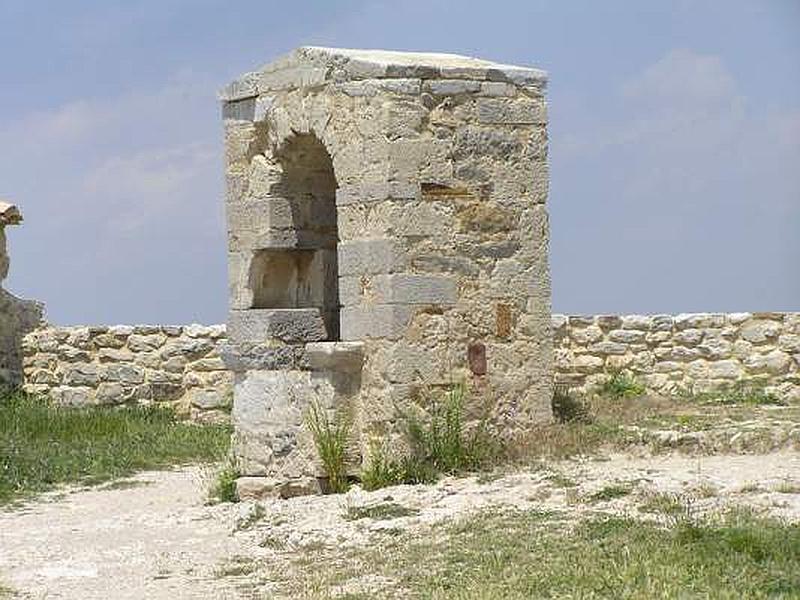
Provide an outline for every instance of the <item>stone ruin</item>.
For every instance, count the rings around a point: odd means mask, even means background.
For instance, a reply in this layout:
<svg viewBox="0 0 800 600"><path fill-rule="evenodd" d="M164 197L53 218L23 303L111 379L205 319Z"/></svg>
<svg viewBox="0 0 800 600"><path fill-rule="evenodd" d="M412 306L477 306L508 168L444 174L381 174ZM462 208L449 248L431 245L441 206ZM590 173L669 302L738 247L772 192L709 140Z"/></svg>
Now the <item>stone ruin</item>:
<svg viewBox="0 0 800 600"><path fill-rule="evenodd" d="M345 410L352 422L354 473L378 445L398 442L397 410L423 406L454 381L467 383L470 417L487 416L500 435L510 438L535 423L550 419L553 375L548 255L546 75L543 71L454 55L303 47L229 84L221 94L225 133L230 312L223 360L234 373L235 454L242 472L241 493L287 495L317 492L326 482L303 417L313 401L332 413Z"/></svg>
<svg viewBox="0 0 800 600"><path fill-rule="evenodd" d="M23 336L37 327L42 322L43 310L42 305L36 302L22 300L2 289L2 283L9 271L10 261L6 247L5 227L20 224L22 220L22 215L16 206L0 200L0 386L17 386L23 383L22 342Z"/></svg>

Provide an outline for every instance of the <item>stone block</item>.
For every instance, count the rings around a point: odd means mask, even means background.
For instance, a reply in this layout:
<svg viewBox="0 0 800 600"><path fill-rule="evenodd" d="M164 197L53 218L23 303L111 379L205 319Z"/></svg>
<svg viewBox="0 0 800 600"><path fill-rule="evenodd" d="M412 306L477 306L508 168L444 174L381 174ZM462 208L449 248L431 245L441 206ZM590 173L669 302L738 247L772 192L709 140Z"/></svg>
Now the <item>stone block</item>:
<svg viewBox="0 0 800 600"><path fill-rule="evenodd" d="M683 313L678 315L674 319L674 323L677 330L692 329L721 328L725 326L725 315L717 313Z"/></svg>
<svg viewBox="0 0 800 600"><path fill-rule="evenodd" d="M203 410L208 410L228 407L229 401L224 391L216 388L192 388L187 393L187 398L191 405Z"/></svg>
<svg viewBox="0 0 800 600"><path fill-rule="evenodd" d="M780 375L788 372L792 361L791 355L776 349L764 354L754 354L748 357L744 360L744 364L748 371L756 373L768 373L774 375Z"/></svg>
<svg viewBox="0 0 800 600"><path fill-rule="evenodd" d="M414 311L413 306L403 305L360 305L362 306L342 307L340 314L341 326L341 336L343 340L354 341L370 338L383 338L391 340L399 339L405 332Z"/></svg>
<svg viewBox="0 0 800 600"><path fill-rule="evenodd" d="M652 320L649 316L641 315L626 315L622 317L622 329L649 331L652 327Z"/></svg>
<svg viewBox="0 0 800 600"><path fill-rule="evenodd" d="M609 339L614 342L624 343L625 344L640 343L644 341L647 334L644 331L628 329L612 330L608 335Z"/></svg>
<svg viewBox="0 0 800 600"><path fill-rule="evenodd" d="M286 370L300 368L304 351L302 346L289 345L253 344L240 344L226 343L219 348L220 355L226 367L235 372L239 372L256 369L269 370Z"/></svg>
<svg viewBox="0 0 800 600"><path fill-rule="evenodd" d="M364 344L360 342L313 342L306 345L305 349L309 366L315 370L324 370L340 372L360 372L363 364L364 356Z"/></svg>
<svg viewBox="0 0 800 600"><path fill-rule="evenodd" d="M774 321L762 320L752 320L743 325L740 332L740 337L746 341L755 344L761 344L774 339L778 336L781 330L781 324Z"/></svg>
<svg viewBox="0 0 800 600"><path fill-rule="evenodd" d="M463 94L471 94L481 91L481 82L477 81L458 79L460 80L434 80L425 80L422 87L423 91L431 94L435 96L451 96Z"/></svg>
<svg viewBox="0 0 800 600"><path fill-rule="evenodd" d="M256 344L266 342L272 339L280 340L288 343L297 342L322 341L328 337L320 310L316 308L298 308L296 309L264 309L234 310L230 311L227 330L229 338L233 343Z"/></svg>
<svg viewBox="0 0 800 600"><path fill-rule="evenodd" d="M239 501L272 499L280 497L280 488L282 481L278 479L267 477L259 477L248 476L244 477L239 477L236 481L236 495Z"/></svg>
<svg viewBox="0 0 800 600"><path fill-rule="evenodd" d="M340 275L386 274L396 272L404 269L406 264L406 255L405 250L397 240L389 239L378 239L374 240L368 240L345 242L338 244L338 266Z"/></svg>
<svg viewBox="0 0 800 600"><path fill-rule="evenodd" d="M129 384L139 384L144 382L144 370L141 368L133 365L125 364L110 364L107 369L107 373L106 377L109 382L119 382Z"/></svg>
<svg viewBox="0 0 800 600"><path fill-rule="evenodd" d="M99 366L92 364L74 364L65 369L63 379L65 384L71 386L97 386L104 377L105 373Z"/></svg>
<svg viewBox="0 0 800 600"><path fill-rule="evenodd" d="M520 99L480 98L478 102L477 109L478 121L483 124L512 125L539 124L545 124L547 120L546 109L543 100L535 100L526 98Z"/></svg>

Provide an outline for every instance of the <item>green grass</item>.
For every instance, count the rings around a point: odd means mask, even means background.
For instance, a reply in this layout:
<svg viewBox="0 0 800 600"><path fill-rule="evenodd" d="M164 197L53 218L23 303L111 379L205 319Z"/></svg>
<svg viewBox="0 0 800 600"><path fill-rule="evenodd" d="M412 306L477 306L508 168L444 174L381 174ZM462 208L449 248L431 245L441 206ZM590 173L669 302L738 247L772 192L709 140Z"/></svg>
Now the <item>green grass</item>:
<svg viewBox="0 0 800 600"><path fill-rule="evenodd" d="M240 475L238 468L234 464L226 463L218 471L209 492L209 499L210 503L238 502L238 498L236 488L236 482Z"/></svg>
<svg viewBox="0 0 800 600"><path fill-rule="evenodd" d="M315 402L310 405L305 417L306 424L311 432L317 452L327 476L328 488L331 493L343 493L349 489L346 466L347 448L350 431L350 419L344 412L338 412L333 419L329 418L325 410Z"/></svg>
<svg viewBox="0 0 800 600"><path fill-rule="evenodd" d="M72 483L92 485L129 475L139 470L169 467L178 464L221 460L227 452L230 441L230 427L222 425L197 425L178 421L170 410L154 407L90 407L72 408L58 407L38 398L13 392L0 395L0 505L51 489L60 484Z"/></svg>
<svg viewBox="0 0 800 600"><path fill-rule="evenodd" d="M646 389L644 385L635 378L632 374L621 371L615 371L599 386L599 392L601 395L615 399L630 398L635 398L644 395Z"/></svg>
<svg viewBox="0 0 800 600"><path fill-rule="evenodd" d="M486 428L486 420L481 420L469 432L465 424L465 403L466 387L462 384L449 386L442 399L438 398L431 402L425 415L419 406L398 414L398 418L403 429L404 441L408 450L395 457L383 444L373 444L370 457L361 475L362 485L369 490L397 484L431 483L444 474L455 475L478 471L490 465L500 454L499 444L492 439Z"/></svg>
<svg viewBox="0 0 800 600"><path fill-rule="evenodd" d="M340 559L321 554L306 572L312 574L307 589L324 591L311 597L330 597L329 590L348 581L362 580L368 575L386 577L394 589L383 589L381 597L409 597L435 600L559 598L800 598L800 526L740 513L692 524L680 523L669 528L626 518L604 516L571 523L544 512L485 514L435 529L428 535L406 534L386 539L372 550L353 551ZM347 598L372 598L375 593L354 591Z"/></svg>
<svg viewBox="0 0 800 600"><path fill-rule="evenodd" d="M589 496L589 500L593 502L600 502L612 500L627 496L632 492L637 482L621 482L607 485Z"/></svg>
<svg viewBox="0 0 800 600"><path fill-rule="evenodd" d="M690 389L680 391L680 395L689 400L703 404L742 405L784 405L783 401L775 394L766 390L766 382L757 378L751 379L741 379L733 383L720 386L712 390L696 392Z"/></svg>
<svg viewBox="0 0 800 600"><path fill-rule="evenodd" d="M388 520L418 514L418 510L398 504L394 502L383 502L377 504L365 506L358 506L348 505L345 510L344 519L349 521L364 519L366 518L376 520Z"/></svg>

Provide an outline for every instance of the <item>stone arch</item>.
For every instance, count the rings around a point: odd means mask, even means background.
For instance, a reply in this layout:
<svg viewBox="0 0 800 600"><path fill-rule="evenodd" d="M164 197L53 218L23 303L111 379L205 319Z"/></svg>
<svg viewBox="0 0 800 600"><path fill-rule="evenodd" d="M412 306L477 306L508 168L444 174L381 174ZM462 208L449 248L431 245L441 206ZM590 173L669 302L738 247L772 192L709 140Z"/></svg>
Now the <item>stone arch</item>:
<svg viewBox="0 0 800 600"><path fill-rule="evenodd" d="M249 273L249 286L252 291L252 309L293 309L318 308L324 321L328 340L339 340L339 316L338 263L337 251L338 233L336 202L337 183L332 160L324 144L312 133L294 133L274 149L265 151L269 163L277 168L269 187L270 196L263 200L270 205L268 222L271 235L266 247L256 250L251 259Z"/></svg>

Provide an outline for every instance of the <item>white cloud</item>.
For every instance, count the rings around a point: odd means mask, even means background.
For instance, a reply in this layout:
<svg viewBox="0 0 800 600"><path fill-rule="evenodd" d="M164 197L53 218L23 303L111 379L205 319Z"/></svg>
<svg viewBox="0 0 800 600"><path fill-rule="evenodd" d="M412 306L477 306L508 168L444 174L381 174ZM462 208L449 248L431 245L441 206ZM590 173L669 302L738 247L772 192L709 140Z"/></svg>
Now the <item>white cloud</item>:
<svg viewBox="0 0 800 600"><path fill-rule="evenodd" d="M674 50L620 87L617 104L609 114L616 115L580 131L568 132L553 141L553 161L562 161L580 170L587 161L604 160L611 172L617 173L614 192L631 201L657 203L666 197L671 205L699 202L716 204L747 203L786 205L800 196L800 176L794 165L800 164L799 108L792 111L772 112L751 104L719 57L695 53L687 50Z"/></svg>

